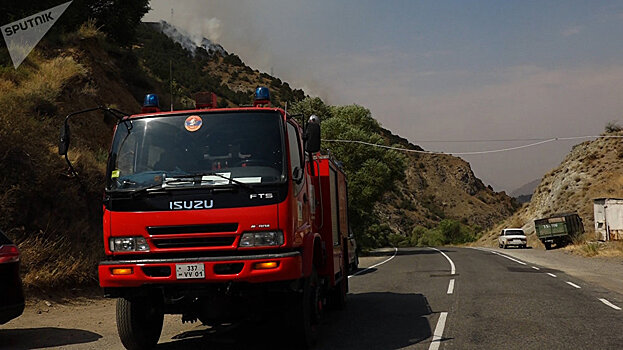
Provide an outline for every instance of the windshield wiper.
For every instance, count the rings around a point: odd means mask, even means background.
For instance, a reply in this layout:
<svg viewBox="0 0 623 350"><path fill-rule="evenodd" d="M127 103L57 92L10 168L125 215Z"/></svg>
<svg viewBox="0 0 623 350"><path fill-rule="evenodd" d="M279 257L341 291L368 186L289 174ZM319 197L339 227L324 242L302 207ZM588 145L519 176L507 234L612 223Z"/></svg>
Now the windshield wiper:
<svg viewBox="0 0 623 350"><path fill-rule="evenodd" d="M153 190L163 190L179 188L180 187L167 187L168 184L182 183L189 182L183 179L178 179L176 178L172 180L166 180L160 183L158 183L144 187L138 188L139 189L118 190L106 191L109 193L129 193L133 199L137 195L150 192ZM123 183L124 185L128 184L133 185L137 183L129 180L124 180Z"/></svg>
<svg viewBox="0 0 623 350"><path fill-rule="evenodd" d="M246 189L251 191L255 193L256 192L254 188L246 183L242 182L231 177L228 177L216 172L206 172L202 173L199 173L183 175L179 175L168 177L171 179L181 180L186 179L191 179L195 182L201 182L204 176L215 176L230 181L230 183L235 184ZM166 185L172 182L166 181ZM184 182L183 180L179 182Z"/></svg>
<svg viewBox="0 0 623 350"><path fill-rule="evenodd" d="M139 195L159 190L180 189L187 189L193 187L187 187L167 186L174 184L193 184L197 182L201 182L204 176L215 176L230 181L230 183L244 188L256 194L256 190L251 186L246 183L242 182L215 172L206 172L204 173L177 175L164 178L162 182L151 185L133 190L123 190L109 191L107 192L125 193L129 193L132 198ZM137 183L125 179L122 183L132 185ZM215 188L223 186L221 185L215 185L213 184L209 186L203 185L200 187L206 187Z"/></svg>

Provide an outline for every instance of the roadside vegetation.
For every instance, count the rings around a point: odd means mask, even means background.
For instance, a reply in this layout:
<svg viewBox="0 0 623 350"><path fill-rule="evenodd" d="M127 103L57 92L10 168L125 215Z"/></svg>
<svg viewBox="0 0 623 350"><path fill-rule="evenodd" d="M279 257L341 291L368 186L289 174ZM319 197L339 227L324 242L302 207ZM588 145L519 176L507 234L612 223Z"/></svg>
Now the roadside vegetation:
<svg viewBox="0 0 623 350"><path fill-rule="evenodd" d="M83 148L80 152L74 152L72 156L80 166L80 171L85 180L83 188L74 185L74 181L68 178L63 160L55 154L56 138L61 120L58 101L63 91L74 90L69 86L85 78L88 70L69 56L45 57L39 52L34 52L17 72L11 65L3 64L0 70L0 107L3 111L0 126L0 209L0 225L12 238L17 240L24 256L22 265L25 273L24 283L28 286L40 285L53 286L86 282L92 271L83 262L93 256L87 248L93 242L96 215L86 209L95 201L92 195L100 192L95 185L99 178L101 166L97 164L98 149Z"/></svg>
<svg viewBox="0 0 623 350"><path fill-rule="evenodd" d="M147 9L148 0L128 2L93 0L84 0L73 3L17 70L14 68L6 47L0 47L0 170L0 226L18 245L22 253L21 261L24 284L28 291L94 285L97 279L96 266L103 254L101 236L101 201L105 162L110 135L115 121L99 115L91 116L73 123L71 158L81 178L80 182L70 176L64 159L58 156L56 147L59 129L65 115L74 110L105 104L135 112L139 103L118 89L116 62L105 49L115 48L121 53ZM57 1L24 2L9 0L0 5L0 23L8 23L46 8L58 5ZM90 20L84 23L85 13L89 13ZM110 70L105 74L102 67L106 67Z"/></svg>
<svg viewBox="0 0 623 350"><path fill-rule="evenodd" d="M401 235L393 234L389 236L390 243L394 246L398 247L421 246L438 246L469 243L476 240L476 234L477 230L472 227L455 220L447 219L443 219L436 227L430 228L419 226L414 228L410 235L405 237Z"/></svg>
<svg viewBox="0 0 623 350"><path fill-rule="evenodd" d="M597 234L593 230L589 230L588 232L574 240L573 243L563 248L564 251L577 255L588 257L619 258L623 258L623 241L609 241L605 242L596 240Z"/></svg>
<svg viewBox="0 0 623 350"><path fill-rule="evenodd" d="M399 152L352 143L335 143L323 141L322 146L323 152L330 155L341 162L348 178L349 216L351 227L356 236L359 246L364 249L384 246L389 243L390 229L381 225L382 219L379 214L374 211L375 206L382 198L383 194L395 188L396 182L405 179L406 157ZM289 109L292 114L302 114L306 118L313 114L319 114L322 118L322 139L327 140L357 140L386 146L390 145L388 140L381 135L381 126L372 116L369 110L361 106L356 105L342 106L333 106L325 105L320 98L308 98L295 104Z"/></svg>

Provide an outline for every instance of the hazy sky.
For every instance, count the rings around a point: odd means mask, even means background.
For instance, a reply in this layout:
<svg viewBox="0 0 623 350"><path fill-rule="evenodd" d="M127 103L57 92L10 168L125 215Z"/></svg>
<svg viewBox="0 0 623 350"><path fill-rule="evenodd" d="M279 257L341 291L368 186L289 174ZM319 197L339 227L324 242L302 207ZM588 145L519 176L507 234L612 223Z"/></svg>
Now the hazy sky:
<svg viewBox="0 0 623 350"><path fill-rule="evenodd" d="M236 53L250 66L275 75L310 94L319 96L332 104L360 104L370 109L383 126L428 150L459 152L511 147L530 142L425 142L437 140L453 141L555 137L600 134L608 121L623 121L623 1L458 1L429 1L299 0L175 1L153 0L144 21L164 19L192 33L199 33L221 44L230 52ZM491 155L465 156L478 176L498 190L510 191L541 176L560 163L575 142L558 142L532 148Z"/></svg>

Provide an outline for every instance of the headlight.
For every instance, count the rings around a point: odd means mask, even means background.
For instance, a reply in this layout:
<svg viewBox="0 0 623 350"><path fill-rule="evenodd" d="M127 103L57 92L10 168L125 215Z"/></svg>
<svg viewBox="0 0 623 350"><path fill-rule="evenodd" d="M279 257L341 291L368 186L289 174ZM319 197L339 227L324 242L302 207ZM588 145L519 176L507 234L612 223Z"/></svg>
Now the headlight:
<svg viewBox="0 0 623 350"><path fill-rule="evenodd" d="M111 237L109 241L109 246L111 251L116 252L121 252L144 251L150 251L149 246L145 237L137 236L139 237Z"/></svg>
<svg viewBox="0 0 623 350"><path fill-rule="evenodd" d="M283 232L279 231L264 231L262 232L247 232L242 234L240 241L239 247L249 247L272 246L281 246L284 242Z"/></svg>

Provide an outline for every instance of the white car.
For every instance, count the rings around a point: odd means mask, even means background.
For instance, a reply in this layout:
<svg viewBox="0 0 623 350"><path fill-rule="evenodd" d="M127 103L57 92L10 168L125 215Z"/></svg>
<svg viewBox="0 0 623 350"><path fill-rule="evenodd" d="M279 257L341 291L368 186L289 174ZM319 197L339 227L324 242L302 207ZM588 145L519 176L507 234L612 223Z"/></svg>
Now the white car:
<svg viewBox="0 0 623 350"><path fill-rule="evenodd" d="M500 248L506 248L510 246L517 246L521 248L526 248L527 244L527 240L526 236L524 232L521 228L507 228L502 230L498 239L498 243Z"/></svg>

